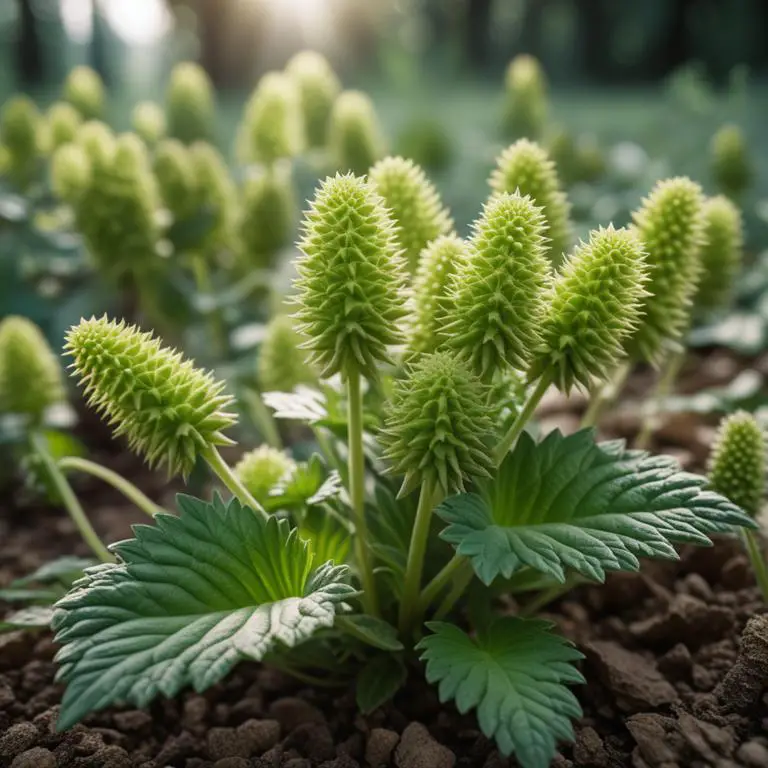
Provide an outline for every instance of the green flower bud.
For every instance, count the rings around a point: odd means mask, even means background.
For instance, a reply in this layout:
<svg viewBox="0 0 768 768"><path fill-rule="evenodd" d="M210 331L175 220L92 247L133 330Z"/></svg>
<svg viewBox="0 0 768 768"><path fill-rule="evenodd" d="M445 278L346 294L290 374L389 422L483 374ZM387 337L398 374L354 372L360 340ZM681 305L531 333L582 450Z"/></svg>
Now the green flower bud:
<svg viewBox="0 0 768 768"><path fill-rule="evenodd" d="M246 107L238 141L241 158L244 162L256 162L268 165L282 158L290 158L299 154L304 146L303 128L299 93L292 79L281 72L269 72L261 78Z"/></svg>
<svg viewBox="0 0 768 768"><path fill-rule="evenodd" d="M303 253L297 264L298 277L296 281L299 325L298 330L308 337L307 347L323 378L339 372L343 377L360 374L369 379L377 378L376 363L391 360L387 348L404 340L399 324L405 315L405 270L397 246L393 225L382 200L362 178L348 174L327 178L321 185L304 220L304 235L299 245Z"/></svg>
<svg viewBox="0 0 768 768"><path fill-rule="evenodd" d="M750 185L754 176L754 170L743 133L738 126L730 124L722 127L715 133L711 140L710 151L712 175L716 184L724 194L736 198L740 197Z"/></svg>
<svg viewBox="0 0 768 768"><path fill-rule="evenodd" d="M159 142L154 153L153 168L163 203L176 221L186 220L199 211L202 194L198 182L190 151L184 144L174 139L164 139Z"/></svg>
<svg viewBox="0 0 768 768"><path fill-rule="evenodd" d="M72 105L80 114L83 120L88 120L102 118L105 110L105 92L104 85L99 75L92 68L85 66L79 66L70 71L63 88L63 100Z"/></svg>
<svg viewBox="0 0 768 768"><path fill-rule="evenodd" d="M752 415L742 410L726 416L721 422L709 462L709 480L711 488L725 497L753 517L759 513L765 493L766 465L766 442L763 430Z"/></svg>
<svg viewBox="0 0 768 768"><path fill-rule="evenodd" d="M546 77L537 59L527 54L522 54L515 57L508 66L505 78L505 102L504 125L505 135L510 139L525 138L536 139L543 134L548 112Z"/></svg>
<svg viewBox="0 0 768 768"><path fill-rule="evenodd" d="M628 341L627 349L632 355L656 364L666 355L668 343L677 341L688 328L690 307L700 274L699 252L702 235L702 212L703 198L700 186L684 176L658 182L639 210L633 214L634 228L646 251L650 272L649 292L643 304L644 317L637 332Z"/></svg>
<svg viewBox="0 0 768 768"><path fill-rule="evenodd" d="M165 114L161 106L153 102L148 101L144 101L135 106L132 113L132 123L133 129L140 138L149 146L154 147L166 134L167 129Z"/></svg>
<svg viewBox="0 0 768 768"><path fill-rule="evenodd" d="M407 357L435 351L444 341L441 335L449 310L450 294L454 276L460 264L468 259L468 245L456 235L440 236L431 242L422 252L413 285L413 308L408 337Z"/></svg>
<svg viewBox="0 0 768 768"><path fill-rule="evenodd" d="M220 152L210 144L203 142L195 142L190 148L191 157L198 187L202 195L201 203L214 217L214 221L206 236L203 247L213 252L232 247L237 219L237 191L226 163Z"/></svg>
<svg viewBox="0 0 768 768"><path fill-rule="evenodd" d="M9 316L0 321L0 412L23 414L38 423L46 408L64 400L65 396L60 365L39 328L25 317Z"/></svg>
<svg viewBox="0 0 768 768"><path fill-rule="evenodd" d="M73 366L89 403L114 427L116 436L125 436L131 449L144 457L150 466L167 466L169 474L181 473L186 478L193 468L198 456L210 447L232 443L221 431L236 423L236 416L227 409L234 399L221 393L225 385L173 350L165 347L149 333L142 333L136 327L108 320L106 316L82 321L69 330L65 352L73 358Z"/></svg>
<svg viewBox="0 0 768 768"><path fill-rule="evenodd" d="M315 51L303 51L294 55L286 66L286 72L293 81L298 89L306 139L310 148L323 148L327 142L328 122L333 104L341 89L339 80L325 57Z"/></svg>
<svg viewBox="0 0 768 768"><path fill-rule="evenodd" d="M334 103L329 124L329 147L333 161L339 171L350 171L355 174L362 175L384 154L383 142L373 104L365 93L358 91L343 91Z"/></svg>
<svg viewBox="0 0 768 768"><path fill-rule="evenodd" d="M551 279L551 269L545 254L545 221L541 209L529 198L516 193L493 196L484 207L481 217L474 224L467 258L460 261L455 273L449 313L443 326L446 344L457 352L484 381L490 381L495 373L509 367L525 370L533 353L541 342L540 327L545 308L545 295Z"/></svg>
<svg viewBox="0 0 768 768"><path fill-rule="evenodd" d="M108 126L104 123L95 120L84 123L78 131L76 138L76 143L83 148L90 162L96 166L102 166L109 163L114 153L116 137Z"/></svg>
<svg viewBox="0 0 768 768"><path fill-rule="evenodd" d="M34 103L25 96L15 96L4 104L0 118L0 142L6 150L6 173L16 185L24 189L32 180L38 155L38 138L42 123L40 114Z"/></svg>
<svg viewBox="0 0 768 768"><path fill-rule="evenodd" d="M648 267L641 243L632 232L626 229L615 229L611 226L591 232L588 244L581 243L565 261L555 280L548 309L541 326L543 341L529 372L530 379L550 374L559 388L567 394L576 383L588 389L595 381L607 378L625 354L623 344L639 325L643 300L647 295Z"/></svg>
<svg viewBox="0 0 768 768"><path fill-rule="evenodd" d="M549 257L554 267L558 267L564 255L570 248L571 239L570 206L562 189L554 164L544 149L537 144L522 138L502 152L497 161L497 167L493 172L489 182L493 190L497 193L518 191L522 195L530 196L533 202L542 209L547 229L546 234L549 240Z"/></svg>
<svg viewBox="0 0 768 768"><path fill-rule="evenodd" d="M91 176L91 166L87 155L81 146L74 144L66 144L55 151L51 160L50 172L51 186L54 193L61 201L71 205L75 205L89 185Z"/></svg>
<svg viewBox="0 0 768 768"><path fill-rule="evenodd" d="M735 279L740 271L743 255L743 234L741 212L727 197L718 196L706 199L703 208L704 233L700 254L702 270L695 303L698 310L710 310L727 304L731 296Z"/></svg>
<svg viewBox="0 0 768 768"><path fill-rule="evenodd" d="M271 391L290 392L300 385L311 385L316 383L318 377L306 359L306 354L299 346L307 340L296 331L293 319L285 314L278 314L269 323L259 350L257 373L259 384L262 391L267 392Z"/></svg>
<svg viewBox="0 0 768 768"><path fill-rule="evenodd" d="M398 157L387 157L375 164L368 173L369 182L383 199L397 227L397 235L411 271L416 269L421 251L430 241L453 230L453 222L449 213L443 206L436 190L424 173L413 161Z"/></svg>
<svg viewBox="0 0 768 768"><path fill-rule="evenodd" d="M379 436L384 448L384 456L392 462L391 474L406 475L399 493L402 497L424 483L436 483L445 495L465 490L465 482L473 478L489 476L493 466L490 446L494 437L493 410L488 403L488 389L454 356L447 352L436 352L420 358L409 372L406 378L397 382L384 428Z"/></svg>
<svg viewBox="0 0 768 768"><path fill-rule="evenodd" d="M62 146L75 140L78 130L82 123L82 118L79 112L71 105L65 102L57 102L49 108L47 115L48 137L48 150L52 152Z"/></svg>
<svg viewBox="0 0 768 768"><path fill-rule="evenodd" d="M294 460L284 452L267 445L262 445L243 455L234 468L234 472L250 493L260 504L264 504L268 499L272 490L282 481L296 470L297 466Z"/></svg>
<svg viewBox="0 0 768 768"><path fill-rule="evenodd" d="M206 73L199 65L189 62L183 62L175 66L172 72L165 98L168 135L186 144L201 140L208 140L212 137L214 129L215 113L213 90L211 83Z"/></svg>

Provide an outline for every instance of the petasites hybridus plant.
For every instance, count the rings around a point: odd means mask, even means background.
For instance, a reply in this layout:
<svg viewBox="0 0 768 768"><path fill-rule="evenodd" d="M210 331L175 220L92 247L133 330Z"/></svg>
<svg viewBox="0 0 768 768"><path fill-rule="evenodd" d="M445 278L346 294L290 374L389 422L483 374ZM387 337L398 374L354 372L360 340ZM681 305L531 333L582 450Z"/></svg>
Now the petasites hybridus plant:
<svg viewBox="0 0 768 768"><path fill-rule="evenodd" d="M62 95L63 100L73 106L79 113L83 120L103 119L105 108L105 90L103 82L97 72L86 66L79 66L71 70L64 84Z"/></svg>
<svg viewBox="0 0 768 768"><path fill-rule="evenodd" d="M711 173L716 184L724 194L734 199L739 199L749 187L754 177L753 161L750 156L744 134L738 126L732 124L728 124L721 127L712 138L710 146Z"/></svg>
<svg viewBox="0 0 768 768"><path fill-rule="evenodd" d="M546 77L537 59L527 54L522 54L515 57L508 66L505 76L504 134L509 139L527 138L534 140L541 138L546 124L548 110Z"/></svg>
<svg viewBox="0 0 768 768"><path fill-rule="evenodd" d="M416 270L420 253L425 246L439 236L449 234L453 228L453 222L448 211L444 207L436 190L423 171L413 161L399 157L387 157L375 164L368 173L369 182L383 199L397 227L397 236L411 272Z"/></svg>
<svg viewBox="0 0 768 768"><path fill-rule="evenodd" d="M328 146L333 164L340 172L351 172L358 175L365 174L368 170L384 153L384 145L374 107L370 98L364 92L348 90L341 93L334 103L331 113L328 131Z"/></svg>
<svg viewBox="0 0 768 768"><path fill-rule="evenodd" d="M199 65L191 62L183 62L174 66L165 96L165 106L168 135L186 144L198 141L210 140L213 136L215 119L214 93L209 77Z"/></svg>

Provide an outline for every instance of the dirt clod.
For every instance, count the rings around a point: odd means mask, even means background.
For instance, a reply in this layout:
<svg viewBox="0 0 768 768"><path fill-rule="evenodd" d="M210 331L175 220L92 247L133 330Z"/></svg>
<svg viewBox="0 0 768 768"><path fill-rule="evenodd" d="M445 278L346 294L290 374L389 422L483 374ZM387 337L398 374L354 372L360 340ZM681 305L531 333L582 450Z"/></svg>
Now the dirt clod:
<svg viewBox="0 0 768 768"><path fill-rule="evenodd" d="M740 651L736 662L723 679L715 688L715 694L723 711L744 711L757 702L768 682L768 614L752 617L748 622L741 637Z"/></svg>
<svg viewBox="0 0 768 768"><path fill-rule="evenodd" d="M388 765L393 752L401 737L394 731L383 728L374 728L370 733L366 747L365 754L365 761L373 768L377 768Z"/></svg>
<svg viewBox="0 0 768 768"><path fill-rule="evenodd" d="M5 758L13 758L26 750L35 744L39 737L39 733L37 729L33 724L27 722L23 722L12 726L8 729L4 735L0 736L0 757Z"/></svg>
<svg viewBox="0 0 768 768"><path fill-rule="evenodd" d="M57 762L55 755L50 750L40 747L36 747L25 751L15 757L11 764L11 768L56 768Z"/></svg>
<svg viewBox="0 0 768 768"><path fill-rule="evenodd" d="M426 728L421 723L413 722L405 730L395 751L395 765L399 768L453 768L456 758L453 752L435 740Z"/></svg>

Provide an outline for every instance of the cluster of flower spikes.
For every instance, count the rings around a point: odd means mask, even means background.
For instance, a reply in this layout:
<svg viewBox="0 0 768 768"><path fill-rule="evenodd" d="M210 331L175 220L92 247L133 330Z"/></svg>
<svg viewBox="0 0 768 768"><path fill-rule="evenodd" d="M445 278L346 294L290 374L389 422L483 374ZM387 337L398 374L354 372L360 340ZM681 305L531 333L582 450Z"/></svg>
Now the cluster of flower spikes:
<svg viewBox="0 0 768 768"><path fill-rule="evenodd" d="M91 171L91 164L88 156L83 147L75 143L67 143L56 150L52 156L49 170L51 187L55 196L63 202L75 207L84 191L88 187Z"/></svg>
<svg viewBox="0 0 768 768"><path fill-rule="evenodd" d="M535 204L541 208L546 222L549 241L549 256L553 266L558 267L564 255L571 248L572 230L570 219L570 206L559 179L555 165L545 150L539 145L526 139L520 139L502 152L497 161L497 166L492 173L489 182L495 193L509 193L518 192L531 198Z"/></svg>
<svg viewBox="0 0 768 768"><path fill-rule="evenodd" d="M544 132L548 110L546 77L537 59L527 54L522 54L515 57L509 64L505 74L505 108L503 122L505 136L509 139L527 138L532 139L539 139Z"/></svg>
<svg viewBox="0 0 768 768"><path fill-rule="evenodd" d="M294 82L287 74L280 72L268 72L261 78L246 106L238 138L238 151L242 161L248 163L253 162L270 165L283 158L291 158L300 154L304 147L305 141L300 99L298 90Z"/></svg>
<svg viewBox="0 0 768 768"><path fill-rule="evenodd" d="M753 162L750 156L744 135L739 126L728 124L720 128L712 138L710 149L712 175L717 186L724 194L737 199L747 190L753 180L754 174Z"/></svg>
<svg viewBox="0 0 768 768"><path fill-rule="evenodd" d="M624 341L640 326L642 301L647 295L648 267L642 245L633 232L626 229L615 229L611 226L590 232L589 243L581 243L566 260L557 274L551 290L546 313L541 324L542 343L529 370L529 378L533 380L542 375L551 376L555 384L567 395L575 384L587 389L597 380L606 380L624 355Z"/></svg>
<svg viewBox="0 0 768 768"><path fill-rule="evenodd" d="M60 147L75 140L78 130L83 122L81 114L71 104L61 101L53 104L46 114L45 122L46 132L45 149L49 154Z"/></svg>
<svg viewBox="0 0 768 768"><path fill-rule="evenodd" d="M42 122L40 114L34 103L27 96L15 96L6 102L0 116L0 147L2 147L3 159L0 173L10 178L15 185L22 189L26 188L33 179L39 154L39 138Z"/></svg>
<svg viewBox="0 0 768 768"><path fill-rule="evenodd" d="M282 481L291 475L296 469L296 462L283 451L264 444L244 454L234 468L234 472L249 492L260 504L264 504L268 499L271 491Z"/></svg>
<svg viewBox="0 0 768 768"><path fill-rule="evenodd" d="M176 65L172 71L165 98L166 118L168 135L186 144L201 140L211 140L214 131L215 111L213 89L210 80L205 72L199 65L189 62L184 62Z"/></svg>
<svg viewBox="0 0 768 768"><path fill-rule="evenodd" d="M650 269L648 291L643 303L643 318L637 331L628 338L626 347L631 356L657 364L667 355L669 344L677 342L688 328L692 299L695 294L701 270L699 252L702 242L702 208L704 199L699 185L684 176L658 182L639 210L633 214L633 228L644 247Z"/></svg>
<svg viewBox="0 0 768 768"><path fill-rule="evenodd" d="M0 413L12 413L26 416L38 423L49 406L62 402L65 396L60 365L39 328L25 317L9 316L0 321Z"/></svg>
<svg viewBox="0 0 768 768"><path fill-rule="evenodd" d="M410 270L415 272L422 249L430 242L441 235L445 235L453 231L453 221L447 209L443 206L437 191L422 169L411 160L400 157L388 157L381 160L370 169L368 176L369 182L383 199L397 227L397 234Z"/></svg>
<svg viewBox="0 0 768 768"><path fill-rule="evenodd" d="M303 119L305 136L308 147L313 148L326 147L327 141L329 119L334 102L341 90L341 84L326 58L316 51L300 51L292 57L286 66L285 72L294 83L298 91Z"/></svg>
<svg viewBox="0 0 768 768"><path fill-rule="evenodd" d="M189 149L186 145L175 139L163 139L156 146L152 160L152 167L163 203L175 221L185 221L199 211L202 195Z"/></svg>
<svg viewBox="0 0 768 768"><path fill-rule="evenodd" d="M766 486L766 438L763 429L752 415L744 411L738 411L724 418L719 428L709 463L709 483L711 488L727 498L753 517L759 513L764 499Z"/></svg>
<svg viewBox="0 0 768 768"><path fill-rule="evenodd" d="M551 267L545 255L546 227L542 212L529 197L516 194L494 195L485 205L481 216L473 225L473 232L468 243L468 253L455 270L448 304L450 308L442 325L446 347L453 349L483 381L489 382L495 373L509 367L521 370L526 368L533 352L541 342L540 325L546 307L545 298L551 279Z"/></svg>
<svg viewBox="0 0 768 768"><path fill-rule="evenodd" d="M166 466L170 474L189 475L199 455L212 446L231 444L222 431L236 423L236 416L228 409L233 399L222 392L225 385L175 351L165 347L149 333L143 333L133 326L95 317L81 322L69 330L65 350L73 359L72 367L79 378L88 401L115 429L115 436L125 436L131 449L144 457L150 466Z"/></svg>
<svg viewBox="0 0 768 768"><path fill-rule="evenodd" d="M62 95L63 100L73 106L81 116L83 120L101 119L104 115L105 109L105 90L103 82L97 72L86 66L79 66L71 70L64 84Z"/></svg>
<svg viewBox="0 0 768 768"><path fill-rule="evenodd" d="M391 463L390 474L405 476L399 493L402 497L426 483L447 495L463 491L470 478L489 477L493 467L491 451L494 436L494 408L489 402L487 387L451 351L439 351L419 357L404 378L397 381L384 426L379 434L385 456Z"/></svg>
<svg viewBox="0 0 768 768"><path fill-rule="evenodd" d="M107 163L111 158L114 152L115 142L115 136L111 129L103 122L96 120L90 120L83 124L78 132L75 143L85 151L89 161L95 165L102 165Z"/></svg>
<svg viewBox="0 0 768 768"><path fill-rule="evenodd" d="M264 338L260 346L257 364L257 376L260 389L265 392L273 391L290 392L300 385L310 385L316 383L317 376L311 365L307 362L305 353L301 346L306 340L296 330L294 320L286 313L279 313L272 318L266 328Z"/></svg>
<svg viewBox="0 0 768 768"><path fill-rule="evenodd" d="M741 214L737 206L724 196L716 196L705 200L703 207L703 242L699 254L702 270L697 292L694 300L696 311L707 311L726 305L730 299L735 280L740 270L743 257L743 231Z"/></svg>
<svg viewBox="0 0 768 768"><path fill-rule="evenodd" d="M384 145L374 107L370 98L364 92L349 90L341 93L334 103L329 123L328 143L330 153L336 168L343 172L351 172L358 175L365 174L368 170L384 153Z"/></svg>
<svg viewBox="0 0 768 768"><path fill-rule="evenodd" d="M308 340L305 346L323 378L339 373L344 377L361 374L368 379L377 379L377 363L391 361L388 348L405 341L398 324L406 316L406 270L399 253L393 224L380 197L363 178L348 174L328 178L322 183L305 218L303 236L299 246L303 254L297 262L296 296L298 329Z"/></svg>
<svg viewBox="0 0 768 768"><path fill-rule="evenodd" d="M166 118L163 110L157 103L150 101L144 101L137 104L133 109L131 121L134 132L150 147L154 147L160 140L166 136L167 130Z"/></svg>

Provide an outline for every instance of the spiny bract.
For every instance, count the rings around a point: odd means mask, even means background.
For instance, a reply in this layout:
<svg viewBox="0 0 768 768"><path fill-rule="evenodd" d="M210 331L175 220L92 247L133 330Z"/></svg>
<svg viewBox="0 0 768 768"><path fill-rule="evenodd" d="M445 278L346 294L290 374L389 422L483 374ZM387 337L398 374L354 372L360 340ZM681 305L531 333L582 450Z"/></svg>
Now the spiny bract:
<svg viewBox="0 0 768 768"><path fill-rule="evenodd" d="M700 257L702 271L695 302L697 309L703 310L712 309L727 304L732 292L735 279L740 271L743 255L743 235L741 214L738 208L727 198L722 195L706 199L703 208L704 231Z"/></svg>
<svg viewBox="0 0 768 768"><path fill-rule="evenodd" d="M184 221L199 211L202 194L199 188L194 166L189 149L179 141L174 139L164 139L158 143L153 156L153 169L163 202L176 221Z"/></svg>
<svg viewBox="0 0 768 768"><path fill-rule="evenodd" d="M377 378L377 363L391 360L387 348L404 340L399 324L405 315L405 269L398 250L393 225L382 200L362 178L348 174L327 178L321 185L303 223L304 235L299 245L303 253L297 264L298 277L296 281L299 328L308 338L306 346L324 378L339 372L343 376L360 374L369 379Z"/></svg>
<svg viewBox="0 0 768 768"><path fill-rule="evenodd" d="M547 86L546 77L537 59L527 54L522 54L515 57L508 66L505 76L505 100L504 129L506 137L513 139L525 137L532 139L538 139L543 132L547 117Z"/></svg>
<svg viewBox="0 0 768 768"><path fill-rule="evenodd" d="M105 90L103 82L97 72L86 66L79 66L71 70L65 82L62 97L78 111L84 120L100 119L104 115L105 99Z"/></svg>
<svg viewBox="0 0 768 768"><path fill-rule="evenodd" d="M521 139L502 152L497 161L497 168L493 171L489 181L491 188L497 193L512 193L516 191L531 198L542 210L547 227L546 235L549 239L548 255L554 267L559 265L571 242L570 206L564 193L554 164L545 150L537 144L525 139Z"/></svg>
<svg viewBox="0 0 768 768"><path fill-rule="evenodd" d="M452 284L452 279L459 266L468 256L467 244L456 235L445 235L434 240L422 251L413 284L412 309L409 326L406 357L434 351L443 343L441 332L448 313L450 289Z"/></svg>
<svg viewBox="0 0 768 768"><path fill-rule="evenodd" d="M721 127L712 138L710 148L712 174L715 182L723 193L734 198L738 198L746 191L753 179L754 171L744 135L740 128L735 125L729 124Z"/></svg>
<svg viewBox="0 0 768 768"><path fill-rule="evenodd" d="M684 176L658 182L639 210L633 214L634 229L646 252L650 271L649 292L643 303L644 317L637 332L629 338L627 349L634 356L658 365L667 352L667 345L678 340L688 328L690 307L700 274L699 250L702 242L702 214L703 196L700 186Z"/></svg>
<svg viewBox="0 0 768 768"><path fill-rule="evenodd" d="M267 501L271 491L285 478L296 470L296 463L284 452L267 445L262 445L243 455L234 468L235 473L245 486L251 495L261 504Z"/></svg>
<svg viewBox="0 0 768 768"><path fill-rule="evenodd" d="M257 373L260 389L265 392L272 391L289 392L299 385L316 383L318 376L306 360L306 354L300 345L307 340L296 331L294 321L290 316L283 314L276 314L267 326L265 335L259 350Z"/></svg>
<svg viewBox="0 0 768 768"><path fill-rule="evenodd" d="M541 340L540 325L545 308L544 296L551 279L550 266L545 254L545 222L541 209L528 198L515 193L495 196L488 201L479 220L473 224L473 232L468 245L468 257L460 262L455 272L446 321L443 326L446 344L457 352L483 380L490 381L495 372L509 367L524 369Z"/></svg>
<svg viewBox="0 0 768 768"><path fill-rule="evenodd" d="M759 513L762 505L766 487L766 446L765 435L761 427L752 415L743 411L739 411L724 418L720 425L709 464L709 478L712 489L724 496L753 517Z"/></svg>
<svg viewBox="0 0 768 768"><path fill-rule="evenodd" d="M88 186L91 172L90 162L85 151L81 146L74 144L66 144L55 151L51 159L50 172L51 187L55 195L61 200L75 206L80 197Z"/></svg>
<svg viewBox="0 0 768 768"><path fill-rule="evenodd" d="M348 90L341 93L334 103L330 117L328 138L330 154L337 170L362 175L383 155L383 143L373 103L364 92Z"/></svg>
<svg viewBox="0 0 768 768"><path fill-rule="evenodd" d="M154 146L161 139L165 136L167 128L165 114L162 108L159 104L149 101L145 101L137 104L134 108L132 114L132 126L137 135L150 147Z"/></svg>
<svg viewBox="0 0 768 768"><path fill-rule="evenodd" d="M165 103L168 135L188 144L198 140L207 140L212 137L214 126L214 100L212 84L206 72L198 65L191 62L183 62L174 66L166 93Z"/></svg>
<svg viewBox="0 0 768 768"><path fill-rule="evenodd" d="M494 430L487 388L452 353L442 351L421 357L413 366L406 378L397 382L385 426L380 435L385 457L392 462L391 474L406 475L399 493L403 496L425 483L435 483L445 495L462 491L471 478L487 477L492 469L491 446Z"/></svg>
<svg viewBox="0 0 768 768"><path fill-rule="evenodd" d="M558 387L567 394L576 383L588 389L594 381L606 378L624 355L623 342L638 326L648 275L648 269L641 244L630 230L610 228L590 232L589 242L580 244L565 261L556 277L546 315L541 325L543 341L529 373L531 379L550 374Z"/></svg>
<svg viewBox="0 0 768 768"><path fill-rule="evenodd" d="M416 269L419 255L424 247L438 236L448 234L453 228L453 222L448 212L444 207L435 188L425 175L424 171L411 160L400 157L387 157L375 164L368 173L369 182L383 199L397 227L397 236L404 251L404 256L412 272Z"/></svg>
<svg viewBox="0 0 768 768"><path fill-rule="evenodd" d="M72 366L79 378L89 402L115 429L115 436L125 435L131 449L144 457L150 466L167 466L169 474L179 473L186 477L194 467L197 457L211 447L232 443L221 431L236 423L236 417L228 408L234 399L222 393L225 385L174 350L162 346L160 341L132 326L109 320L105 316L82 321L69 330L65 352L73 358Z"/></svg>
<svg viewBox="0 0 768 768"><path fill-rule="evenodd" d="M71 104L64 102L57 102L51 106L46 115L47 135L47 151L52 152L75 139L78 130L82 123L82 118L80 114Z"/></svg>
<svg viewBox="0 0 768 768"><path fill-rule="evenodd" d="M0 322L0 412L23 414L38 422L45 409L65 399L60 365L39 328L26 318L18 316L8 316Z"/></svg>

